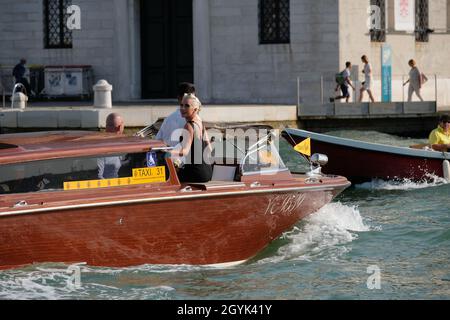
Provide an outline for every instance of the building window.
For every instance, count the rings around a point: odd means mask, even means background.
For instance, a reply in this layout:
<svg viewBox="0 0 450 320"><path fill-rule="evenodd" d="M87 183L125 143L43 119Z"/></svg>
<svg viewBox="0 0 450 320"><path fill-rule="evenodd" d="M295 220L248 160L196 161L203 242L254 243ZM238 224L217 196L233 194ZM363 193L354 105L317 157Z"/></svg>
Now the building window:
<svg viewBox="0 0 450 320"><path fill-rule="evenodd" d="M415 34L417 42L428 42L429 38L429 34L431 31L429 28L429 11L428 0L415 0L416 11Z"/></svg>
<svg viewBox="0 0 450 320"><path fill-rule="evenodd" d="M371 22L370 37L372 42L386 42L386 0L371 0L370 3L372 8L375 8L371 12Z"/></svg>
<svg viewBox="0 0 450 320"><path fill-rule="evenodd" d="M71 5L72 0L44 0L44 42L45 48L72 48L72 33L67 27L66 23L69 16L67 12L67 8Z"/></svg>
<svg viewBox="0 0 450 320"><path fill-rule="evenodd" d="M259 0L259 40L260 44L275 44L290 43L290 7L289 0Z"/></svg>

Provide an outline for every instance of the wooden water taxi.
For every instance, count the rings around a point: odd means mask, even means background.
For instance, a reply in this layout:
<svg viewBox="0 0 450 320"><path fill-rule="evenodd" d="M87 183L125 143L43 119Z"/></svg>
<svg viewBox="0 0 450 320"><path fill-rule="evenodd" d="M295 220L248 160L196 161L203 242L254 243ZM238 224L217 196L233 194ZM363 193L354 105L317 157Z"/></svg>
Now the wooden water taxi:
<svg viewBox="0 0 450 320"><path fill-rule="evenodd" d="M262 148L260 143L248 149L243 157L220 162L216 159L213 180L207 183L180 183L174 163L167 155L169 148L160 141L134 136L121 136L104 133L76 131L0 134L0 268L11 268L36 263L52 262L75 263L84 262L92 266L120 267L147 264L176 264L228 266L246 261L254 256L301 219L321 208L349 186L347 179L339 176L312 176L293 174L286 168L271 141L263 138L271 158L269 167L266 160L254 162ZM117 177L99 177L99 163L106 164L120 162Z"/></svg>

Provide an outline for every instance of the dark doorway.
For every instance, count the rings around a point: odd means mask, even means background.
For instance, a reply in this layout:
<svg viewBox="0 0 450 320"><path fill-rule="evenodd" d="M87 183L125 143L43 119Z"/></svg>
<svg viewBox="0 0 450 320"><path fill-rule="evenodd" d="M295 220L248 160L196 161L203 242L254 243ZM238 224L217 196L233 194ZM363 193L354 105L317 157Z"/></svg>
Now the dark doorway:
<svg viewBox="0 0 450 320"><path fill-rule="evenodd" d="M184 81L193 82L193 47L192 12L192 0L141 0L141 51L142 79L141 83L142 89L142 98L147 99L155 99L176 98L176 92L177 84Z"/></svg>

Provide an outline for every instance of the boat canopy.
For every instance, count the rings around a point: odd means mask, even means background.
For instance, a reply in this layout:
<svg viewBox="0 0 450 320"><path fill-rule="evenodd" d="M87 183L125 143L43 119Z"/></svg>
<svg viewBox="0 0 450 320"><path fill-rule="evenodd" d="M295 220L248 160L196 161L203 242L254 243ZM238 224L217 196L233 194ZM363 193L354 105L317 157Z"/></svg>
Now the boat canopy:
<svg viewBox="0 0 450 320"><path fill-rule="evenodd" d="M0 153L0 164L21 163L32 161L58 158L87 156L101 154L114 154L128 152L148 151L154 148L163 148L167 146L161 141L133 136L119 135L108 133L104 133L89 131L53 131L49 132L38 132L0 135L0 145L8 145L16 147L13 148L0 149L9 151L6 153Z"/></svg>

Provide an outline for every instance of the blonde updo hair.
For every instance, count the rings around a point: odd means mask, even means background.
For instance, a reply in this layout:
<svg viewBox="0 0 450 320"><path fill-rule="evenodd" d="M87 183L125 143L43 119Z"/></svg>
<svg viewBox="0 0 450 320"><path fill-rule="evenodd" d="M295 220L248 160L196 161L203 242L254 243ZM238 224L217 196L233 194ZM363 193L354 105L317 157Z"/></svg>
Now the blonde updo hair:
<svg viewBox="0 0 450 320"><path fill-rule="evenodd" d="M192 105L195 110L200 111L202 105L200 101L195 95L196 94L191 93L187 93L183 95L182 101L183 105L185 103L189 100L190 100L194 103Z"/></svg>

